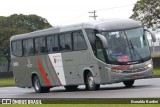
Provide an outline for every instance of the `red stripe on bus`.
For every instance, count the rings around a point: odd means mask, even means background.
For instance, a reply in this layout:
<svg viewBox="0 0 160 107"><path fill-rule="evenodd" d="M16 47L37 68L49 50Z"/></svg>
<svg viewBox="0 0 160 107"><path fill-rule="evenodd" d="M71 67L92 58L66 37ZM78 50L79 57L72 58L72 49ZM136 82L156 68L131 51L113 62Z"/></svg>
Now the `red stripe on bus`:
<svg viewBox="0 0 160 107"><path fill-rule="evenodd" d="M51 84L47 77L47 76L43 67L40 61L40 58L38 56L38 66L41 74L47 86L51 86Z"/></svg>

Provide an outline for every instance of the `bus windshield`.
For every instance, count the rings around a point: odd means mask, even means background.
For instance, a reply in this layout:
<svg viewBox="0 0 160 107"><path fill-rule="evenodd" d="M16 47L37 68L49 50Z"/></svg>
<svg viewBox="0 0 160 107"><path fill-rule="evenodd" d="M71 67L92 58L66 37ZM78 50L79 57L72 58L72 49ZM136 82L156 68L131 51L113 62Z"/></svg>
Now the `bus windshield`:
<svg viewBox="0 0 160 107"><path fill-rule="evenodd" d="M144 34L143 28L138 28L134 29L125 30L115 31L107 32L109 31L103 31L102 34L103 35L105 36L108 42L108 49L106 50L108 58L109 61L112 62L128 63L135 62L142 62L149 59L150 57L150 51L147 39Z"/></svg>

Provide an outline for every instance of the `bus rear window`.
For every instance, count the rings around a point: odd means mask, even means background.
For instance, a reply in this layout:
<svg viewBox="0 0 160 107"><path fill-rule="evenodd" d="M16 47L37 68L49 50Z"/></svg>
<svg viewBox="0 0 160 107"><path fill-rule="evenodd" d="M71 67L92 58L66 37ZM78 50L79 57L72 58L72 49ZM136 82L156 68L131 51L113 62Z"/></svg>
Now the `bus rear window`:
<svg viewBox="0 0 160 107"><path fill-rule="evenodd" d="M16 56L22 56L22 41L16 41L12 42L12 54Z"/></svg>

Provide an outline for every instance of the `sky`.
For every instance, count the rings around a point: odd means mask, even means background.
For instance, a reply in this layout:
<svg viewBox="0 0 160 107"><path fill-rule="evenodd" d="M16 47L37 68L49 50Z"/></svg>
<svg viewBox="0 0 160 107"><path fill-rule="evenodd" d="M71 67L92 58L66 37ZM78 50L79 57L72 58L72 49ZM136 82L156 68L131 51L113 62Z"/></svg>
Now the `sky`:
<svg viewBox="0 0 160 107"><path fill-rule="evenodd" d="M121 18L129 18L132 14L133 13L132 10L134 6L134 4L139 0L1 0L0 5L0 16L8 16L12 14L23 14L27 15L31 14L35 14L42 17L47 19L50 24L54 26L66 25L76 23L86 22L89 21L93 21L93 18L89 18L90 14L91 16L93 14L87 13L94 10L96 10L97 20L102 19Z"/></svg>

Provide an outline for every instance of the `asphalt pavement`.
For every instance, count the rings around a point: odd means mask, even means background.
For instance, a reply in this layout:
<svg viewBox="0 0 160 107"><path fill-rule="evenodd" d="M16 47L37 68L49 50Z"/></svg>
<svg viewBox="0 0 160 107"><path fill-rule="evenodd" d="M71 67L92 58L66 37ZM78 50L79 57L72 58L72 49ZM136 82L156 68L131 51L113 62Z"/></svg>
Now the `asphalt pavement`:
<svg viewBox="0 0 160 107"><path fill-rule="evenodd" d="M79 86L77 91L71 91L73 92L66 91L64 87L57 87L51 88L49 93L36 93L33 88L27 88L11 87L0 87L0 98L158 98L156 97L160 98L160 78L152 78L150 79L144 79L136 80L134 85L130 88L126 88L123 84L124 83L117 83L113 84L101 85L100 90L92 91L86 91L84 85L80 86Z"/></svg>

